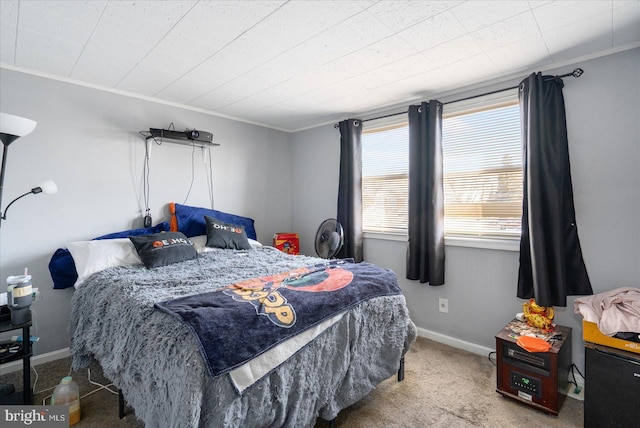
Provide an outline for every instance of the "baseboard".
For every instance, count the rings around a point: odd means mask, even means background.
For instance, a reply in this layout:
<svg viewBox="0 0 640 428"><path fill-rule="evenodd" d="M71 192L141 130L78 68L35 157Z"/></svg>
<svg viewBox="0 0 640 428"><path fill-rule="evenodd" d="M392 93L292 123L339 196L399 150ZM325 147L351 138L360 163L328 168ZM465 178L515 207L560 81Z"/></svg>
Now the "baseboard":
<svg viewBox="0 0 640 428"><path fill-rule="evenodd" d="M68 357L70 356L70 350L68 347L62 349L38 355L31 357L31 366L37 366L49 362ZM20 359L6 364L1 367L1 373L4 374L10 373L15 371L22 370L23 365L23 361Z"/></svg>
<svg viewBox="0 0 640 428"><path fill-rule="evenodd" d="M417 330L419 336L441 343L479 355L486 356L495 351L495 349L490 348L469 342L439 333L428 330L418 327Z"/></svg>

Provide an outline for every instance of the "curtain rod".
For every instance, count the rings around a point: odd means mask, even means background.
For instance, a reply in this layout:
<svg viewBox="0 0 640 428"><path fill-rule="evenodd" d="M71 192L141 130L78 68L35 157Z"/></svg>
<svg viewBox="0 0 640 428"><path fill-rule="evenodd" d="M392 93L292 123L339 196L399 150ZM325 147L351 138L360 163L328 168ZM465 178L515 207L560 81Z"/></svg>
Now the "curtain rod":
<svg viewBox="0 0 640 428"><path fill-rule="evenodd" d="M464 101L480 97L510 90L517 89L519 85L511 87L496 90L472 96L450 101L443 103L443 105ZM571 76L577 78L581 76L584 72L582 68L575 68L572 72L561 75L552 76L555 78L560 78L560 79ZM386 118L404 114L406 114L407 110L404 111L381 116L373 118L361 120L364 122ZM334 128L338 128L339 124L334 124Z"/></svg>

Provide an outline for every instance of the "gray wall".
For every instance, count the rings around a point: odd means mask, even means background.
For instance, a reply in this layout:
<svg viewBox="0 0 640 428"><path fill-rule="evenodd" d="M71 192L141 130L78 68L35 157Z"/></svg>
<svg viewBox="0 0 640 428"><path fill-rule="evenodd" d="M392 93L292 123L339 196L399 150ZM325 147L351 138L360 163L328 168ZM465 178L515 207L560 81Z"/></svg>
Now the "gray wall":
<svg viewBox="0 0 640 428"><path fill-rule="evenodd" d="M49 177L57 183L60 191L54 195L30 195L12 206L0 230L0 291L6 291L6 276L22 273L27 266L42 298L31 306L38 316L36 333L41 338L35 347L36 355L68 347L68 320L73 289L53 290L47 265L53 252L70 241L90 239L98 235L141 226L145 203L142 196L142 171L144 156L144 141L137 133L151 127L166 128L172 121L176 129L195 128L212 132L219 147L211 149L216 209L255 218L259 240L270 243L274 232L292 229L291 177L288 167L291 162L291 134L144 100L3 69L0 75L0 111L30 118L38 122L35 132L10 144L2 206ZM187 146L166 143L152 148L150 163L150 206L154 224L168 219L167 203L172 202L184 203L192 177L192 149ZM195 180L186 205L210 207L207 184L207 175L201 151L198 147L193 156Z"/></svg>
<svg viewBox="0 0 640 428"><path fill-rule="evenodd" d="M596 293L624 286L640 287L640 49L575 64L586 71L579 79L567 78L564 89L578 230L589 275ZM385 240L366 238L364 252L366 260L392 269L397 273L413 319L417 326L425 331L485 349L495 347L494 336L521 308L524 301L516 298L518 252L446 246L446 285L434 288L404 279L406 240ZM314 255L313 240L318 226L324 218L336 216L339 134L331 124L293 134L295 174L293 189L294 209L294 229L300 233L302 252ZM573 360L581 369L584 364L581 317L573 312L573 297L566 308L556 308L556 322L573 328ZM520 79L439 97L443 101L458 99L468 95L517 84ZM440 297L449 299L449 314L438 312L438 301ZM550 74L560 74L574 69L572 64L557 70L549 70Z"/></svg>

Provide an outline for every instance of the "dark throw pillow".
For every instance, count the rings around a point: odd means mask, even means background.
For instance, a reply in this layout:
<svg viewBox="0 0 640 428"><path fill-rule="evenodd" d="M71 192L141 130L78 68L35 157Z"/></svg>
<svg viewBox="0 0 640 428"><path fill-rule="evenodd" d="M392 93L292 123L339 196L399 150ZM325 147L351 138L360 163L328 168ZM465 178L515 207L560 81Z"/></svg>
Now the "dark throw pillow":
<svg viewBox="0 0 640 428"><path fill-rule="evenodd" d="M142 261L147 268L154 268L197 258L197 252L191 241L182 232L164 232L150 235L133 236L129 238L135 247Z"/></svg>
<svg viewBox="0 0 640 428"><path fill-rule="evenodd" d="M217 219L205 215L207 237L206 246L216 248L243 250L252 248L247 237L244 226L235 225L223 222Z"/></svg>

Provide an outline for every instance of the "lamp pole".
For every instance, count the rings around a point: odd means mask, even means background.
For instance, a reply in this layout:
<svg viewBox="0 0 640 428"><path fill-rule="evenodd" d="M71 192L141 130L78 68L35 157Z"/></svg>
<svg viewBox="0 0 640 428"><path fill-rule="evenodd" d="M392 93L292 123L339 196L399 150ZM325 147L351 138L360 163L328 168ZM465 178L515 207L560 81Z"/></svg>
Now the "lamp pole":
<svg viewBox="0 0 640 428"><path fill-rule="evenodd" d="M5 143L4 138L2 138L3 140L3 154L1 167L0 172L0 215L2 215L2 198L4 182L5 172L6 161L8 148L8 143ZM1 219L0 221L0 226L1 224Z"/></svg>

